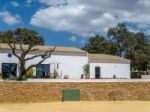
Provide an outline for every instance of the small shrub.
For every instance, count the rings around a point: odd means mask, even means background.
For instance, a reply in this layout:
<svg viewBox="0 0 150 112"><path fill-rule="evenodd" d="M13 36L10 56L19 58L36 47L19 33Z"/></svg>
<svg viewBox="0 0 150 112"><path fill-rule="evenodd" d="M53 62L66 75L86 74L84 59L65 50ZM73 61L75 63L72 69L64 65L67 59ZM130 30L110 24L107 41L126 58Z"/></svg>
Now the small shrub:
<svg viewBox="0 0 150 112"><path fill-rule="evenodd" d="M55 80L58 76L58 73L56 69L54 71L54 78Z"/></svg>
<svg viewBox="0 0 150 112"><path fill-rule="evenodd" d="M89 77L89 64L87 64L83 66L83 69L85 77L87 80Z"/></svg>
<svg viewBox="0 0 150 112"><path fill-rule="evenodd" d="M23 76L21 81L25 81L29 78L25 75ZM20 77L15 77L15 80L20 81L19 78Z"/></svg>
<svg viewBox="0 0 150 112"><path fill-rule="evenodd" d="M30 78L39 78L37 76L33 76Z"/></svg>
<svg viewBox="0 0 150 112"><path fill-rule="evenodd" d="M22 79L24 81L26 81L28 78L25 74Z"/></svg>
<svg viewBox="0 0 150 112"><path fill-rule="evenodd" d="M7 80L17 80L17 77L12 75L11 74Z"/></svg>
<svg viewBox="0 0 150 112"><path fill-rule="evenodd" d="M31 78L35 77L33 76L34 70L33 68L32 68L26 73L26 77Z"/></svg>

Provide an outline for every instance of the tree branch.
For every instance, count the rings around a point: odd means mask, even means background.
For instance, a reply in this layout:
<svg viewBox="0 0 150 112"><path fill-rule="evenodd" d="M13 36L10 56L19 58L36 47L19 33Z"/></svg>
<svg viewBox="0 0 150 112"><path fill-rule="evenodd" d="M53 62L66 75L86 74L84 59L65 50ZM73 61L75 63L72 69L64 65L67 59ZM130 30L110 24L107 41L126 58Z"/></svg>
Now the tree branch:
<svg viewBox="0 0 150 112"><path fill-rule="evenodd" d="M18 58L20 60L21 60L20 56L16 54L16 47L15 43L12 44L6 41L8 46L11 48L12 52L12 54Z"/></svg>
<svg viewBox="0 0 150 112"><path fill-rule="evenodd" d="M25 61L28 61L41 56L47 57L46 56L50 57L52 52L54 51L56 47L54 47L54 48L47 51L46 51L44 55L42 54L33 56L25 59ZM29 50L31 51L35 51L39 49L32 49L34 50ZM49 56L48 54L49 52Z"/></svg>
<svg viewBox="0 0 150 112"><path fill-rule="evenodd" d="M20 44L20 48L23 53L24 51L24 50L21 42L18 44Z"/></svg>
<svg viewBox="0 0 150 112"><path fill-rule="evenodd" d="M51 57L52 51L53 53L56 48L55 46L54 48L47 51L46 51L44 55L37 55L26 59L26 61L33 59L40 56L44 56L44 57L41 61L36 64L34 64L28 67L26 70L27 71L34 67L36 67L36 66L41 64L47 59L50 57Z"/></svg>
<svg viewBox="0 0 150 112"><path fill-rule="evenodd" d="M24 55L28 54L29 52L34 51L36 51L36 49L34 49L32 50L32 49L35 45L30 44L28 47L28 48L25 52L24 50ZM37 50L38 50L38 49L37 48Z"/></svg>
<svg viewBox="0 0 150 112"><path fill-rule="evenodd" d="M38 57L43 56L42 54L40 55L36 55L25 59L25 61L28 61Z"/></svg>

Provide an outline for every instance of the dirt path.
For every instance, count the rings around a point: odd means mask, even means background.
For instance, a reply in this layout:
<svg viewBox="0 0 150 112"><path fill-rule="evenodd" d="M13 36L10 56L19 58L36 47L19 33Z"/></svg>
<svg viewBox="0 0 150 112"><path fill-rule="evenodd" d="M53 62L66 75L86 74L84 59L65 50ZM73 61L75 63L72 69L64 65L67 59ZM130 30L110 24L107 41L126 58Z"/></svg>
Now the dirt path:
<svg viewBox="0 0 150 112"><path fill-rule="evenodd" d="M94 101L89 102L85 101L86 102L58 102L42 103L38 103L20 104L1 104L0 107L0 112L150 112L150 102L142 101L144 102L134 101L128 101L118 102L120 101L114 102Z"/></svg>

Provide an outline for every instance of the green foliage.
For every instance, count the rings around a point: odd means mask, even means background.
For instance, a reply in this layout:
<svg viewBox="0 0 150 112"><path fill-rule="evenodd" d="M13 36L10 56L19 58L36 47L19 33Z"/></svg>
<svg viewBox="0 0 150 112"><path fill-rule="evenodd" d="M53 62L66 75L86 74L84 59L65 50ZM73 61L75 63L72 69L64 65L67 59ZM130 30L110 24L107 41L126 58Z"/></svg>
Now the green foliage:
<svg viewBox="0 0 150 112"><path fill-rule="evenodd" d="M17 77L14 77L12 76L7 79L5 80L17 80Z"/></svg>
<svg viewBox="0 0 150 112"><path fill-rule="evenodd" d="M9 47L13 55L18 59L20 63L19 70L20 74L19 72L19 79L22 80L23 76L27 74L26 73L30 68L34 67L39 64L40 64L46 59L49 57L50 57L51 53L49 52L53 52L53 50L45 51L45 53L41 54L45 57L42 60L35 64L30 65L29 67L25 68L26 62L27 61L31 60L37 57L40 57L40 55L36 55L26 59L27 54L31 53L30 52L38 50L38 49L34 48L38 45L42 45L44 44L44 40L36 31L27 29L25 28L18 28L14 30L10 30L5 32L0 32L0 42L2 43L6 43ZM18 48L20 45L20 53L18 56L16 44L18 44ZM25 47L23 45L29 45ZM31 73L30 74L31 76Z"/></svg>
<svg viewBox="0 0 150 112"><path fill-rule="evenodd" d="M89 75L90 69L89 64L87 64L83 66L83 68L84 74L86 79L89 79Z"/></svg>
<svg viewBox="0 0 150 112"><path fill-rule="evenodd" d="M22 78L22 81L27 81L28 78L25 74ZM17 80L20 81L20 79L21 78L17 77L13 80Z"/></svg>
<svg viewBox="0 0 150 112"><path fill-rule="evenodd" d="M127 29L125 24L123 23L119 23L116 27L110 28L109 29L107 34L109 39L117 46L117 55L121 56L122 57L128 48L128 47L132 45L132 41L133 41L132 39L133 33L129 32L128 29Z"/></svg>
<svg viewBox="0 0 150 112"><path fill-rule="evenodd" d="M125 57L131 60L131 67L134 69L141 71L146 71L148 68L149 63L150 65L150 43L147 36L143 33L141 32L137 32L139 33L135 33L134 38L135 39L132 45L129 49L127 53L126 51Z"/></svg>
<svg viewBox="0 0 150 112"><path fill-rule="evenodd" d="M34 70L32 67L31 69L27 71L26 76L26 77L31 78L35 77L33 76Z"/></svg>
<svg viewBox="0 0 150 112"><path fill-rule="evenodd" d="M24 75L22 79L24 81L25 81L29 78L28 77Z"/></svg>
<svg viewBox="0 0 150 112"><path fill-rule="evenodd" d="M8 42L10 43L21 44L19 43L24 44L39 45L43 45L44 44L44 40L36 31L27 29L25 28L17 28L17 29L13 31L11 30L4 32L0 32L0 42L3 43L8 43Z"/></svg>
<svg viewBox="0 0 150 112"><path fill-rule="evenodd" d="M114 54L115 55L117 51L117 46L116 48L115 44L110 41L109 41L105 38L98 35L97 35L94 37L90 38L88 42L85 46L86 47L81 48L84 50L89 52L90 53L99 53L110 54Z"/></svg>
<svg viewBox="0 0 150 112"><path fill-rule="evenodd" d="M83 66L83 69L85 74L89 74L89 64L87 64Z"/></svg>
<svg viewBox="0 0 150 112"><path fill-rule="evenodd" d="M136 32L138 33L131 32L128 30L125 24L121 24L121 23L114 28L110 28L108 32L108 34L111 38L111 39L118 47L118 55L123 57L123 56L131 60L131 65L132 69L142 71L146 71L148 68L149 63L150 65L150 44L149 37L147 36L142 32Z"/></svg>

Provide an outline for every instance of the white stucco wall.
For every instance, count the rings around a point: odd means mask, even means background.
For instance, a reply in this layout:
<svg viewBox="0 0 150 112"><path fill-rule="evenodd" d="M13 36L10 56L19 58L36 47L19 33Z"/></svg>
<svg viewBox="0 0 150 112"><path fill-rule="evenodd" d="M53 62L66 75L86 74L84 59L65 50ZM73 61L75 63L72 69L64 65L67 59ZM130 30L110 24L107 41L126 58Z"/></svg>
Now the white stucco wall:
<svg viewBox="0 0 150 112"><path fill-rule="evenodd" d="M124 63L105 63L103 62L93 63L91 61L90 66L90 78L95 78L95 67L100 67L101 69L101 76L99 77L104 78L113 78L114 74L117 78L125 78L129 79L130 77L130 64Z"/></svg>
<svg viewBox="0 0 150 112"><path fill-rule="evenodd" d="M69 78L75 79L79 79L81 78L81 74L83 74L83 69L82 69L84 65L88 63L88 57L85 55L80 55L64 54L58 53L60 54L54 54L49 58L43 62L43 64L58 63L59 65L59 69L57 70L60 76L62 73L62 77L63 79L64 75L69 75ZM130 64L124 63L115 63L109 62L111 63L97 62L89 62L90 66L90 78L95 78L95 67L97 66L101 68L101 78L113 78L114 74L117 78L130 78ZM8 53L11 51L5 51L1 52L0 50L0 72L2 72L2 63L19 63L16 57L14 56L13 55L10 59L8 56ZM28 66L31 64L39 62L41 59L41 57L39 57L30 61L28 61L26 65ZM54 68L54 64L51 64L50 67L51 68L50 72L53 73ZM36 71L35 69L34 75L36 75ZM34 55L32 54L29 55L29 57ZM55 68L57 68L56 65Z"/></svg>
<svg viewBox="0 0 150 112"><path fill-rule="evenodd" d="M63 79L64 75L69 75L69 78L75 78L79 79L81 78L81 74L83 74L83 69L82 69L84 65L88 63L88 59L87 56L81 56L65 55L52 55L51 58L49 58L42 63L45 64L50 64L50 68L51 68L50 72L53 73L54 69L54 65L53 63L59 64L59 68L57 69L57 65L55 65L55 67L57 70L59 74L60 76L62 73L62 77ZM31 64L32 63L39 62L37 61L41 60L40 56L39 58L37 58L33 60L28 62L27 65L27 66Z"/></svg>
<svg viewBox="0 0 150 112"><path fill-rule="evenodd" d="M62 73L62 77L63 79L64 75L69 75L69 78L79 79L81 78L81 74L83 74L83 69L82 69L84 65L88 63L88 58L87 56L75 55L71 55L73 54L69 55L70 54L65 55L64 54L62 55L60 54L58 55L54 54L56 55L52 55L51 58L49 58L43 62L43 64L58 63L59 63L59 69L57 70L60 76ZM2 63L17 63L18 65L18 61L16 57L14 56L13 55L10 59L8 56L8 52L10 51L4 51L7 53L4 53L0 52L0 73L2 70ZM28 65L39 62L41 59L41 57L37 57L39 58L36 58L32 60L27 62L26 65L26 66L30 66ZM51 64L50 68L51 68L50 72L53 73L54 68L54 64ZM29 57L34 55L32 54L28 55ZM37 72L34 72L34 76L36 73ZM56 66L55 68L57 68Z"/></svg>

